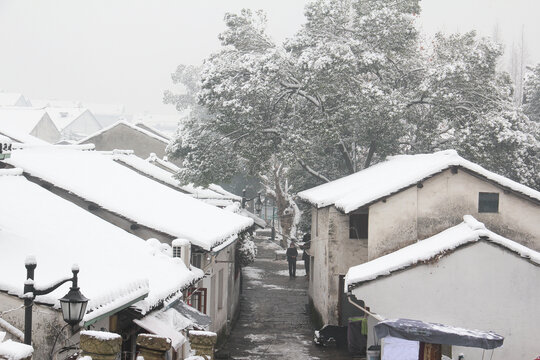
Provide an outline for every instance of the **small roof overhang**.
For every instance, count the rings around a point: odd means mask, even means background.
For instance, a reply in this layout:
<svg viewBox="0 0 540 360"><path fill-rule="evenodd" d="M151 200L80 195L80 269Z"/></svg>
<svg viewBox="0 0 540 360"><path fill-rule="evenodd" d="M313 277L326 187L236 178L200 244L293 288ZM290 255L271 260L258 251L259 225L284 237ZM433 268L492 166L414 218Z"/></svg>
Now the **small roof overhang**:
<svg viewBox="0 0 540 360"><path fill-rule="evenodd" d="M396 337L407 340L436 344L442 344L471 347L486 349L492 349L497 348L503 345L504 337L490 331L489 332L477 330L473 330L456 327L433 323L429 323L417 320L403 319L394 319L390 320L385 320L377 324L374 328L376 335L379 339L388 336Z"/></svg>

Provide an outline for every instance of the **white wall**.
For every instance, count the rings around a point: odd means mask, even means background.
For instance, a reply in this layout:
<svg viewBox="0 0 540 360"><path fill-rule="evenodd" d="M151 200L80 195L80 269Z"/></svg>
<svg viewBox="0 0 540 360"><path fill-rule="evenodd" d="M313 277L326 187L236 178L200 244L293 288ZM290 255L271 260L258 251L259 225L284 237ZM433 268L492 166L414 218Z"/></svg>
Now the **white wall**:
<svg viewBox="0 0 540 360"><path fill-rule="evenodd" d="M534 203L510 192L459 169L456 175L447 170L423 182L421 189L415 186L391 196L384 201L380 201L370 206L369 211L369 260L373 259L409 245L419 239L425 239L463 221L463 215L469 214L485 224L488 229L536 250L540 251L540 215L540 203ZM499 213L478 213L478 192L492 192L499 193Z"/></svg>
<svg viewBox="0 0 540 360"><path fill-rule="evenodd" d="M407 318L439 323L467 328L493 331L505 337L504 346L493 353L493 360L514 359L535 359L540 353L538 324L540 317L540 288L537 284L540 279L540 267L500 247L484 241L461 248L432 264L420 265L361 285L353 290L353 294L360 299L375 312L386 318ZM482 351L477 349L453 347L453 358L457 359L458 353L464 353L467 360L482 360ZM486 356L492 357L490 351Z"/></svg>
<svg viewBox="0 0 540 360"><path fill-rule="evenodd" d="M74 140L82 138L83 136L87 136L99 131L102 127L92 113L86 110L77 118L67 126L61 131L63 136L69 139L74 139Z"/></svg>
<svg viewBox="0 0 540 360"><path fill-rule="evenodd" d="M349 217L339 212L333 206L320 209L312 209L312 235L310 255L314 257L314 265L311 270L309 293L315 308L321 316L324 324L338 324L338 309L339 275L345 275L349 268L367 260L367 239L349 239ZM318 234L317 236L316 221L318 212Z"/></svg>
<svg viewBox="0 0 540 360"><path fill-rule="evenodd" d="M211 258L211 263L205 262L206 275L200 286L207 288L207 314L211 317L212 323L209 330L217 333L229 330L228 326L239 306L239 279L237 282L234 276L235 242L220 251L216 256ZM220 279L219 274L223 270L223 299L221 308L218 307L219 303L218 300L220 284Z"/></svg>
<svg viewBox="0 0 540 360"><path fill-rule="evenodd" d="M30 134L38 138L53 144L59 141L61 137L61 135L59 131L56 127L51 119L48 114L44 113L42 118L31 131Z"/></svg>

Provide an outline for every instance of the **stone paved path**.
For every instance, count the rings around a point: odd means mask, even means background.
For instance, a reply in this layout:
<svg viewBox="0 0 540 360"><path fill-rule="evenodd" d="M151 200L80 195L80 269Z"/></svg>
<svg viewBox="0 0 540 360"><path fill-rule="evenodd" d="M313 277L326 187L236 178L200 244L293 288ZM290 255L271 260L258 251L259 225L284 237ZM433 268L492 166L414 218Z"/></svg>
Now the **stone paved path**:
<svg viewBox="0 0 540 360"><path fill-rule="evenodd" d="M230 353L232 359L248 359L252 360L265 359L295 359L299 360L308 359L329 359L336 360L351 359L347 352L334 348L322 348L314 345L312 341L313 331L308 314L307 297L308 280L306 276L302 261L297 262L297 278L289 279L287 263L285 260L276 261L274 251L281 248L266 238L257 238L258 254L256 261L249 267L244 268L243 273L244 277L243 290L241 297L241 312L238 320L223 350Z"/></svg>

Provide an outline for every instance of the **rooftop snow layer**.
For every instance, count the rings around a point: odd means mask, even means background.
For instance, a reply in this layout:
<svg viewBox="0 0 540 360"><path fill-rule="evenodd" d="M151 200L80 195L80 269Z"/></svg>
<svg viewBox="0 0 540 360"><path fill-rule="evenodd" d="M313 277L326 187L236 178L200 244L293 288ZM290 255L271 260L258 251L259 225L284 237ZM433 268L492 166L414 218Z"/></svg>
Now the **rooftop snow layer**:
<svg viewBox="0 0 540 360"><path fill-rule="evenodd" d="M0 130L4 129L21 133L29 134L44 117L46 113L43 109L39 109L27 107L0 107Z"/></svg>
<svg viewBox="0 0 540 360"><path fill-rule="evenodd" d="M67 127L74 121L80 117L87 112L93 117L88 109L84 108L76 107L46 107L45 110L58 129L61 131Z"/></svg>
<svg viewBox="0 0 540 360"><path fill-rule="evenodd" d="M28 99L26 99L24 95L20 93L10 93L0 92L0 106L29 106L31 105Z"/></svg>
<svg viewBox="0 0 540 360"><path fill-rule="evenodd" d="M132 129L142 133L146 135L162 142L165 144L169 144L169 140L149 131L135 125L127 121L123 120L119 120L111 125L103 128L100 130L80 140L79 140L78 144L82 144L89 141L93 138L117 126L123 125L131 128Z"/></svg>
<svg viewBox="0 0 540 360"><path fill-rule="evenodd" d="M77 263L80 269L79 283L82 293L90 299L85 322L131 302L147 294L146 298L136 303L135 307L144 313L203 276L202 270L194 269L190 272L181 260L172 257L162 250L162 245L157 240L145 241L93 215L74 204L57 196L17 174L18 169L0 170L0 186L2 190L2 205L0 209L0 243L2 247L0 254L0 290L21 297L26 274L25 259L34 254L37 264L35 281L38 288L70 276L72 265ZM50 294L37 297L36 301L59 307L58 299L67 292L69 285L64 285Z"/></svg>
<svg viewBox="0 0 540 360"><path fill-rule="evenodd" d="M332 205L343 212L348 213L370 203L397 192L429 177L453 166L459 166L485 177L490 180L536 200L540 200L540 192L532 189L488 170L461 157L453 149L430 154L408 155L402 155L390 157L385 161L353 174L319 186L301 192L297 195L302 199L320 208Z"/></svg>
<svg viewBox="0 0 540 360"><path fill-rule="evenodd" d="M0 124L0 133L10 138L15 142L28 145L36 145L43 146L50 145L49 143L32 135L17 130L10 127L4 127Z"/></svg>
<svg viewBox="0 0 540 360"><path fill-rule="evenodd" d="M195 186L192 184L184 185L180 185L180 183L174 176L174 174L155 165L131 153L119 151L112 151L112 157L113 159L129 166L136 170L141 172L155 179L177 188L182 191L191 195L195 198L202 199L215 199L226 200L229 198L212 190Z"/></svg>
<svg viewBox="0 0 540 360"><path fill-rule="evenodd" d="M111 157L95 151L83 151L58 147L44 148L31 148L13 151L8 162L16 167L20 167L27 173L72 193L103 208L125 217L136 223L170 235L175 238L184 238L206 250L210 250L232 236L247 229L253 224L253 220L211 206L142 175L115 161Z"/></svg>
<svg viewBox="0 0 540 360"><path fill-rule="evenodd" d="M381 276L390 275L392 272L406 268L415 264L425 262L465 244L475 242L482 240L489 241L504 247L535 263L540 265L540 253L501 236L489 230L480 222L470 215L464 215L464 222L429 238L408 246L389 254L359 265L350 268L345 278L345 288L367 281L373 280Z"/></svg>

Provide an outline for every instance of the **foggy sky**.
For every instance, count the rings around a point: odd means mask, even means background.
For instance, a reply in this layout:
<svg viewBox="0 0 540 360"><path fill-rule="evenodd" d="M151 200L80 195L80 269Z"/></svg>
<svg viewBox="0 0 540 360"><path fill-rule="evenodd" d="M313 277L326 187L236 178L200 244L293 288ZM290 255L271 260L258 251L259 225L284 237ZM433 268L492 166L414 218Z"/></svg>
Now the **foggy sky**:
<svg viewBox="0 0 540 360"><path fill-rule="evenodd" d="M223 16L225 12L237 12L244 7L266 10L268 17L268 32L278 42L293 35L303 21L304 0L202 0L198 1L176 0L32 0L0 0L0 90L21 92L31 98L76 100L91 102L125 104L128 112L148 111L162 113L174 113L174 107L162 105L163 89L174 89L169 76L179 64L197 64L220 47L216 35L224 29ZM484 36L495 36L506 45L507 53L520 46L522 29L524 34L526 61L531 64L540 62L540 42L534 40L540 36L540 23L535 18L540 12L540 0L422 0L421 26L428 35L438 31L452 32L476 29Z"/></svg>

